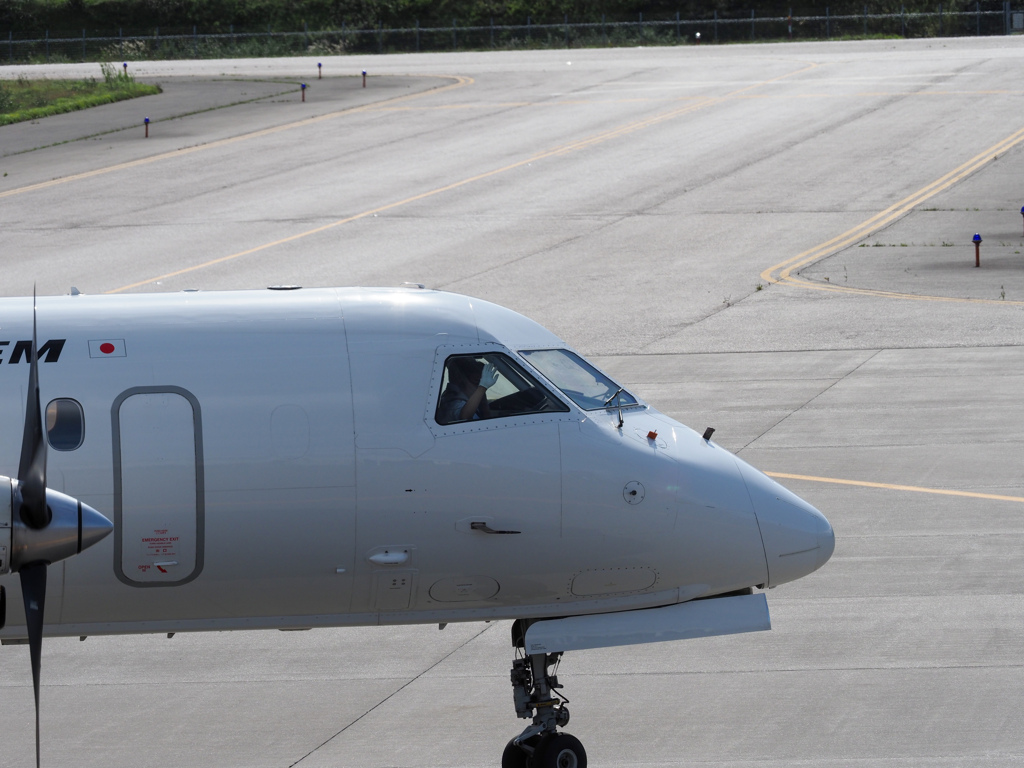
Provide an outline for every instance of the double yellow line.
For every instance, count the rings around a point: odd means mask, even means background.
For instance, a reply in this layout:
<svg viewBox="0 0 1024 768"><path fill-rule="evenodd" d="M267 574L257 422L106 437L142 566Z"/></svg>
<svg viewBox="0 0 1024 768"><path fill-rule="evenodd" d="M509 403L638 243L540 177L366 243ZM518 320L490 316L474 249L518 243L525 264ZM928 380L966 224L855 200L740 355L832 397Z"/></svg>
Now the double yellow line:
<svg viewBox="0 0 1024 768"><path fill-rule="evenodd" d="M1019 301L1007 301L921 295L881 290L852 288L844 286L816 283L794 276L793 272L818 260L836 253L886 226L929 199L952 186L997 158L1001 154L1024 141L1024 128L1000 141L938 179L847 231L829 240L769 268L761 273L761 279L771 283L782 283L817 290L928 301L987 303L1007 305L1024 304Z"/></svg>

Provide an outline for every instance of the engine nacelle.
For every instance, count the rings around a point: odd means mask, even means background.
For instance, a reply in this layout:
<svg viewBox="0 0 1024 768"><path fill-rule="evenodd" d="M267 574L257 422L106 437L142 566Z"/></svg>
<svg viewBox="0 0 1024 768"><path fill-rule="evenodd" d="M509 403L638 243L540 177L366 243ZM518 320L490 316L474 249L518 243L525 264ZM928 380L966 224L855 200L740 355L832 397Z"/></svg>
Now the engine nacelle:
<svg viewBox="0 0 1024 768"><path fill-rule="evenodd" d="M113 530L113 524L99 512L71 497L50 489L46 489L46 501L52 515L50 523L42 529L33 529L26 525L15 511L19 505L20 493L18 480L0 476L0 575L18 570L25 564L36 562L52 563L75 555L101 540Z"/></svg>

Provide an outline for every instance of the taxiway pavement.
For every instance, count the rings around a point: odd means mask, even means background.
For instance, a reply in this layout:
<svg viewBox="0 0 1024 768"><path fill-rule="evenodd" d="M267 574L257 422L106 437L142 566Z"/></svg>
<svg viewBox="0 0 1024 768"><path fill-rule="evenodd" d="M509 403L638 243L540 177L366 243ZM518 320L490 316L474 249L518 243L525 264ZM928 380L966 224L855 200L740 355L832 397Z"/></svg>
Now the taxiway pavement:
<svg viewBox="0 0 1024 768"><path fill-rule="evenodd" d="M293 85L315 74L314 59L133 63L138 79L163 83L164 95L0 131L0 224L5 234L1 294L119 292L418 282L497 301L550 327L654 405L731 449L821 508L836 529L836 552L821 572L769 592L772 633L567 654L559 673L574 716L568 729L584 741L593 766L843 767L1004 766L1024 764L1024 597L1019 574L1024 570L1024 128L1024 37L685 48L473 53L323 59L333 79L298 101ZM508 677L508 623L437 626L49 640L44 648L43 763L91 766L497 766L504 742L517 732ZM0 649L0 722L5 766L33 764L32 692L25 648ZM162 115L144 140L135 111ZM982 268L974 268L973 233L983 235ZM71 65L34 70L49 75L87 70ZM184 116L192 99L213 107Z"/></svg>

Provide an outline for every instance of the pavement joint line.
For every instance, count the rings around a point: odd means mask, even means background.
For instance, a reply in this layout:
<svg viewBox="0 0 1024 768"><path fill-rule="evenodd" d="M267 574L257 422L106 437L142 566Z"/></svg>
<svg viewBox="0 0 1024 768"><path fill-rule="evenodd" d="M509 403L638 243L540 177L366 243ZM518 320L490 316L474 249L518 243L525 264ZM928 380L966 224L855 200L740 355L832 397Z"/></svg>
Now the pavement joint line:
<svg viewBox="0 0 1024 768"><path fill-rule="evenodd" d="M1024 127L935 180L845 232L765 270L760 277L769 283L781 283L797 287L826 291L910 300L1015 305L1020 305L1024 302L1000 300L914 294L866 288L854 288L813 282L792 276L792 272L841 251L856 242L880 230L908 213L925 201L951 187L996 159L999 155L1024 142Z"/></svg>
<svg viewBox="0 0 1024 768"><path fill-rule="evenodd" d="M116 294L156 282L198 271L314 235L340 226L414 203L542 160L567 154L611 140L703 108L723 102L749 90L806 72L817 67L815 62L806 67L742 88L720 97L711 97L701 101L628 123L609 130L540 152L524 159L390 203L371 209L286 237L178 270L105 291L104 294ZM470 78L459 78L461 82L428 92L435 93L475 82ZM244 136L264 135L274 131L268 130ZM300 123L307 124L318 119L314 118ZM216 142L202 147L218 146Z"/></svg>
<svg viewBox="0 0 1024 768"><path fill-rule="evenodd" d="M561 106L584 106L610 104L649 103L666 103L678 101L712 98L695 96L629 98L613 99L587 99L544 101L488 102L471 103L455 105L381 107L381 111L435 111L522 107ZM717 98L760 99L788 100L795 99L839 99L852 98L958 96L1016 95L1024 96L1024 90L1010 90L996 91L983 91L883 92L860 92L852 94L810 93L786 94L759 94L739 95Z"/></svg>
<svg viewBox="0 0 1024 768"><path fill-rule="evenodd" d="M719 675L761 675L801 673L809 671L818 672L870 672L894 670L919 671L965 669L969 670L1024 669L1024 664L1016 663L990 662L992 663L902 664L859 665L841 666L837 664L831 665L779 667L771 668L747 668L724 670L670 670L652 671L650 675L661 677L681 677ZM636 673L629 671L602 671L589 673L573 673L582 679L609 678L630 676ZM862 596L828 598L830 602L841 600L866 600ZM791 602L808 598L781 598L772 594L773 605L780 600ZM906 599L906 595L892 598L898 600ZM666 765L679 766L679 762L673 762ZM713 765L721 765L719 761L715 760ZM1012 592L1005 596L1013 596Z"/></svg>
<svg viewBox="0 0 1024 768"><path fill-rule="evenodd" d="M290 764L288 768L293 768L318 751L353 726L385 704L415 682L439 666L497 624L489 622L479 631L452 649L435 662L410 678L403 684L371 707L365 712L353 719L337 732L294 762Z"/></svg>
<svg viewBox="0 0 1024 768"><path fill-rule="evenodd" d="M536 256L549 253L581 239L585 235L577 233L564 237L557 242L545 248L530 251L519 256L485 268L481 271L464 274L453 280L441 283L436 287L440 290L458 291L460 283L474 280L502 268L525 261ZM600 223L590 232L595 233L603 231L607 226L611 226L621 221L623 217L619 217L615 221L607 223Z"/></svg>
<svg viewBox="0 0 1024 768"><path fill-rule="evenodd" d="M769 477L796 480L891 490L953 496L1024 503L1024 497L955 490L873 482L775 472L765 472Z"/></svg>
<svg viewBox="0 0 1024 768"><path fill-rule="evenodd" d="M254 138L258 138L356 113L373 111L381 105L432 95L473 84L474 78L456 75L410 75L416 77L454 79L456 82L412 94L401 95L384 101L347 108L272 127L189 147L180 148L142 158L9 190L0 193L0 199L12 196L141 166L206 150L218 148Z"/></svg>
<svg viewBox="0 0 1024 768"><path fill-rule="evenodd" d="M736 452L738 454L743 450L745 450L795 415L803 410L837 386L858 372L866 365L875 359L884 350L875 350L857 361L854 365L840 375L824 379L822 388L797 407L786 413L774 423L765 429Z"/></svg>

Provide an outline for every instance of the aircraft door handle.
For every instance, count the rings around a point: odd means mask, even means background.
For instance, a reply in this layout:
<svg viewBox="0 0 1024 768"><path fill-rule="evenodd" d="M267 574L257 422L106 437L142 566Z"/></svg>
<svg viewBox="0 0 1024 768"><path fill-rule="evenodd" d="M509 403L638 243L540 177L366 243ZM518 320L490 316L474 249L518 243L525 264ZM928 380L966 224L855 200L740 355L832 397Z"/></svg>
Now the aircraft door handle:
<svg viewBox="0 0 1024 768"><path fill-rule="evenodd" d="M477 531L488 534L506 535L515 534L520 534L522 531L502 530L497 530L490 528L486 522L471 522L470 525L471 530Z"/></svg>

